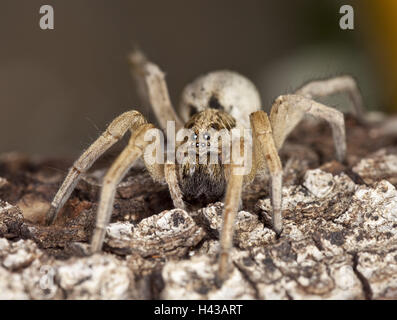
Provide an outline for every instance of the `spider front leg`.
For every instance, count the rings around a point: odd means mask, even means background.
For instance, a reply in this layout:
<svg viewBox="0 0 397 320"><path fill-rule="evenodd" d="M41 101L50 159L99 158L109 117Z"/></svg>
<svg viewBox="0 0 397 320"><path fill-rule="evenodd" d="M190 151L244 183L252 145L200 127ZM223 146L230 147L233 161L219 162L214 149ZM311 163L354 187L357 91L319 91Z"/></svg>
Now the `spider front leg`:
<svg viewBox="0 0 397 320"><path fill-rule="evenodd" d="M164 176L168 186L170 194L174 204L175 208L183 209L187 209L186 208L185 204L183 200L183 195L179 185L176 170L176 165L173 163L168 163L164 165Z"/></svg>
<svg viewBox="0 0 397 320"><path fill-rule="evenodd" d="M230 166L230 173L226 192L225 203L225 207L223 215L223 223L220 242L220 254L217 279L222 283L227 277L229 262L229 255L233 242L233 227L235 218L238 208L240 202L243 182L247 182L252 180L256 174L268 168L271 176L271 189L272 217L274 229L278 235L282 230L282 167L273 138L272 129L267 114L263 111L258 111L251 114L250 117L253 139L253 162L249 173L244 176L242 172L246 169L241 164L237 165L233 160ZM241 141L233 143L233 149L237 148L236 144L240 142L240 152L244 153L244 149L248 146Z"/></svg>
<svg viewBox="0 0 397 320"><path fill-rule="evenodd" d="M272 220L274 231L279 235L282 231L283 226L282 219L282 166L275 143L273 136L272 128L267 114L263 111L258 111L250 114L250 120L253 134L254 150L254 159L257 173L264 170L265 166L267 167L270 173L271 179L270 197L272 205Z"/></svg>
<svg viewBox="0 0 397 320"><path fill-rule="evenodd" d="M137 111L128 111L118 117L111 123L103 134L83 153L70 169L62 185L55 196L47 213L46 218L47 224L52 224L55 220L59 211L63 206L71 194L80 179L82 174L86 172L101 155L113 145L122 138L128 129L134 130L148 121Z"/></svg>
<svg viewBox="0 0 397 320"><path fill-rule="evenodd" d="M330 95L341 92L347 92L349 97L352 102L356 116L361 123L365 123L364 110L362 97L356 81L354 78L348 75L341 76L335 77L329 79L312 81L306 84L299 89L295 91L295 94L302 95L308 98L313 99L317 97L322 97Z"/></svg>
<svg viewBox="0 0 397 320"><path fill-rule="evenodd" d="M183 124L172 105L169 95L165 79L165 75L157 65L149 61L143 53L138 50L134 50L129 56L129 60L131 68L131 73L137 84L139 93L142 101L148 108L152 107L161 128L164 132L167 132L167 121L173 121L175 124L176 131L183 127Z"/></svg>
<svg viewBox="0 0 397 320"><path fill-rule="evenodd" d="M107 226L109 222L112 213L115 195L117 186L134 163L143 153L146 147L151 141L145 141L144 136L147 131L155 127L151 124L142 125L133 133L127 146L118 157L105 176L103 182L97 216L96 225L93 235L91 245L91 252L97 252L101 250Z"/></svg>
<svg viewBox="0 0 397 320"><path fill-rule="evenodd" d="M281 148L285 140L290 133L302 119L305 114L311 114L312 116L326 120L331 125L336 154L338 161L343 162L346 155L346 143L345 126L343 113L333 108L328 107L309 98L298 95L284 95L277 98L274 103L271 110L270 117L274 140L277 150Z"/></svg>
<svg viewBox="0 0 397 320"><path fill-rule="evenodd" d="M219 256L217 280L218 280L220 285L227 277L229 264L229 257L233 242L233 227L236 214L240 203L243 181L244 176L241 171L243 169L241 165L234 164L236 159L232 153L231 159L231 163L229 166L229 175L224 204L225 203L223 214L223 221L220 242L220 252ZM234 141L232 145L232 151L244 149L244 143L240 141ZM240 149L238 145L238 144L240 144Z"/></svg>

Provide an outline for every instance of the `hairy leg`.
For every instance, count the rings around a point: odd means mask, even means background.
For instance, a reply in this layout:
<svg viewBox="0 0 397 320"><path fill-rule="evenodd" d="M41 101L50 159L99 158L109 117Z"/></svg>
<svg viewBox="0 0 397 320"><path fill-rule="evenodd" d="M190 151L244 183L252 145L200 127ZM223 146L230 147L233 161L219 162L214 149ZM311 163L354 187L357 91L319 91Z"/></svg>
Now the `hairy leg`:
<svg viewBox="0 0 397 320"><path fill-rule="evenodd" d="M352 103L354 108L355 113L358 119L363 123L365 122L363 102L361 94L356 81L354 78L348 75L344 75L342 76L334 77L329 79L312 81L306 84L297 90L296 89L295 94L302 95L308 98L314 99L317 97L322 97L330 95L341 92L347 92Z"/></svg>
<svg viewBox="0 0 397 320"><path fill-rule="evenodd" d="M176 166L177 165L169 163L171 164L165 164L164 173L166 182L167 182L172 200L175 207L176 208L185 209L185 204L183 200L183 195L178 182L176 171Z"/></svg>
<svg viewBox="0 0 397 320"><path fill-rule="evenodd" d="M273 228L277 234L281 234L282 228L282 166L273 137L272 128L267 114L263 111L258 111L250 114L251 127L253 131L254 153L254 160L256 164L257 173L265 167L265 163L269 170L271 178L271 195Z"/></svg>
<svg viewBox="0 0 397 320"><path fill-rule="evenodd" d="M133 131L146 122L145 118L137 111L129 111L122 114L114 120L112 122L105 131L78 159L69 170L68 174L54 198L49 211L47 213L46 220L47 224L51 224L56 218L59 211L67 200L77 184L82 174L86 172L99 157L114 144L121 139L128 129Z"/></svg>
<svg viewBox="0 0 397 320"><path fill-rule="evenodd" d="M226 190L225 205L223 215L223 222L220 241L220 250L217 280L221 283L227 278L228 272L230 251L233 244L233 228L235 217L239 207L244 176L241 171L242 165L235 164L234 158L232 155L231 163L228 167L230 171L228 175L228 182ZM239 148L235 145L240 143L240 151L244 152L244 143L239 141L234 141L232 147L233 148Z"/></svg>
<svg viewBox="0 0 397 320"><path fill-rule="evenodd" d="M143 154L145 147L151 142L143 140L146 131L155 127L151 124L143 124L133 133L127 146L118 157L106 174L103 181L100 198L95 229L93 235L91 245L91 252L101 251L107 225L108 224L112 213L115 194L117 186L136 160L139 157Z"/></svg>
<svg viewBox="0 0 397 320"><path fill-rule="evenodd" d="M132 76L136 80L141 97L146 106L153 109L161 129L166 133L167 121L174 121L177 132L184 125L176 113L172 105L169 95L164 74L157 65L147 60L147 59L142 52L138 50L134 50L129 56L129 60L131 67Z"/></svg>
<svg viewBox="0 0 397 320"><path fill-rule="evenodd" d="M315 117L323 119L327 121L331 125L337 158L340 161L344 161L346 153L346 147L345 126L343 113L333 108L328 107L309 98L299 95L284 95L277 98L274 103L271 110L270 117L274 140L277 150L281 148L285 140L289 134L301 120L305 114L310 114Z"/></svg>

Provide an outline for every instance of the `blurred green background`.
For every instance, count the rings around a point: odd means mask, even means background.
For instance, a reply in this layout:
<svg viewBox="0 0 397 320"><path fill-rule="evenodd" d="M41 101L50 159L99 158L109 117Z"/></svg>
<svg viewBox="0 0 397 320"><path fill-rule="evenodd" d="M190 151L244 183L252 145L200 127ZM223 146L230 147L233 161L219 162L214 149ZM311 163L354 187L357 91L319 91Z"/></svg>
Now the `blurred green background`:
<svg viewBox="0 0 397 320"><path fill-rule="evenodd" d="M280 94L290 92L308 80L350 72L358 79L367 109L384 110L393 106L395 89L393 78L395 68L389 64L395 55L381 55L385 52L392 53L395 47L394 17L396 1L371 1L303 0L297 1L285 0L269 1L205 0L195 1L169 0L165 1L89 0L52 1L22 0L0 0L0 152L15 151L45 155L76 156L93 141L113 118L129 109L138 109L151 120L155 120L150 110L142 110L128 68L125 56L136 43L166 72L168 86L176 108L183 86L200 74L217 69L233 69L251 78L258 87L262 96L264 109L269 110L272 100ZM52 5L55 12L55 30L42 31L39 27L39 7L44 4ZM352 5L355 11L355 30L341 30L339 26L339 7L344 4ZM342 97L326 101L333 106L346 110L349 102ZM388 12L391 26L381 25L379 20L386 21L383 9ZM392 30L387 34L378 28ZM387 5L395 8L389 12ZM374 4L381 2L381 8Z"/></svg>

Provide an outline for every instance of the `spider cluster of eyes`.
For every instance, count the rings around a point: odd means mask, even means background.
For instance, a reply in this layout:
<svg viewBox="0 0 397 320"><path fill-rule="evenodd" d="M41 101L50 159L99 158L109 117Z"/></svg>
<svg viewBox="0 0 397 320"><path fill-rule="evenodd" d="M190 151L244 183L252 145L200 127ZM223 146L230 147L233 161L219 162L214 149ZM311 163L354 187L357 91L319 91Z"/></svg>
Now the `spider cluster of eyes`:
<svg viewBox="0 0 397 320"><path fill-rule="evenodd" d="M230 130L225 129L217 130L211 128L204 130L196 130L185 128L176 131L175 125L172 121L168 121L166 131L167 140L165 139L164 134L161 130L154 128L147 131L144 136L144 140L149 143L144 152L144 159L146 163L151 164L186 164L193 165L200 164L207 165L230 164L233 158L233 164L239 165L242 172L241 174L246 174L251 169L252 159L252 129L239 129L235 128ZM234 143L243 141L244 147L242 151L242 143Z"/></svg>

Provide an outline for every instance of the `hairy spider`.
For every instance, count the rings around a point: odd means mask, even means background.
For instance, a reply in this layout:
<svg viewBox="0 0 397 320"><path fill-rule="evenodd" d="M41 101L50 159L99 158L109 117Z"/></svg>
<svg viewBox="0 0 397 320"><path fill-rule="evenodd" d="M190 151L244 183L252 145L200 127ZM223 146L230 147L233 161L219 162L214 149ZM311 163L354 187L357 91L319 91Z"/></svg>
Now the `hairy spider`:
<svg viewBox="0 0 397 320"><path fill-rule="evenodd" d="M232 246L233 226L236 213L239 208L243 185L251 182L256 174L266 171L270 172L270 186L273 215L273 228L279 234L282 230L282 166L278 153L288 135L307 113L327 121L331 124L337 159L342 162L345 158L346 148L344 118L341 112L313 100L313 98L324 96L339 92L347 92L352 100L357 116L362 119L362 99L355 81L351 76L341 76L326 80L309 82L293 94L279 96L273 104L269 117L261 108L260 95L252 82L243 76L231 71L216 71L200 77L184 88L181 99L181 119L176 113L170 100L163 72L139 51L134 51L129 57L132 73L137 82L140 93L146 103L152 107L161 128L165 132L167 128L167 121L173 121L177 130L182 128L192 130L193 134L183 140L195 151L193 159L200 154L218 154L223 147L216 144L210 132L224 130L228 132L234 129L249 129L252 134L252 164L247 172L238 171L243 166L235 161L233 155L230 163L222 163L223 157L219 156L220 163L211 164L207 161L198 164L187 161L180 163L168 160L164 163L143 161L153 179L167 182L175 208L185 208L188 203L198 202L202 205L224 198L223 226L221 233L218 278L221 282L227 277L229 253ZM128 144L109 169L103 180L95 229L92 237L91 252L101 251L106 229L112 213L116 187L136 160L144 154L150 142L144 135L155 126L148 123L139 111L128 111L116 118L105 131L80 157L70 169L62 185L55 196L46 218L49 225L54 221L59 211L69 197L80 178L107 149L122 138L127 131L131 130L131 137ZM238 146L240 151L247 149L248 141L240 138L232 140L232 146ZM167 136L168 143L171 138Z"/></svg>

